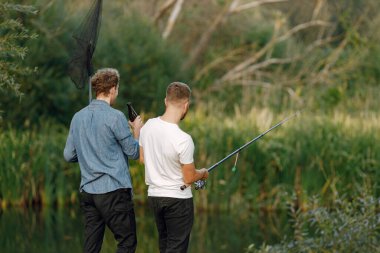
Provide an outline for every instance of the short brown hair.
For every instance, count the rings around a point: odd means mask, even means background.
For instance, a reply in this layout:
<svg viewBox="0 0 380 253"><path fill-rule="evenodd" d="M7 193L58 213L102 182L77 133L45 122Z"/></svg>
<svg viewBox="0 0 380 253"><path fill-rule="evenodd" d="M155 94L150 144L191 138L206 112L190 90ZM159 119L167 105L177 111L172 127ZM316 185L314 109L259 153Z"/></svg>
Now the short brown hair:
<svg viewBox="0 0 380 253"><path fill-rule="evenodd" d="M92 76L91 80L91 84L93 89L96 93L96 95L103 93L106 95L110 94L109 93L111 88L118 85L120 77L119 73L116 69L108 68L103 68L105 69L100 69Z"/></svg>
<svg viewBox="0 0 380 253"><path fill-rule="evenodd" d="M168 102L181 102L181 101L186 99L190 99L191 91L190 87L186 84L181 82L173 82L167 87L166 94L166 98Z"/></svg>

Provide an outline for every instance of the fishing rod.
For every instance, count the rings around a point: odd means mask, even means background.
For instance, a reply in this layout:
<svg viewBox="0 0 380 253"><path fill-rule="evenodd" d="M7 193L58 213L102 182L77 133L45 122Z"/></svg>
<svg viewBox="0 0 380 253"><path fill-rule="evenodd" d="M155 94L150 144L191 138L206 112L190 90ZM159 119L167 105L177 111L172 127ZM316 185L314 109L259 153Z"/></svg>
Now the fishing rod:
<svg viewBox="0 0 380 253"><path fill-rule="evenodd" d="M294 115L289 116L275 125L270 128L269 129L245 144L228 155L218 162L213 165L209 168L207 169L209 173L210 172L234 155L238 153L242 150L261 138L269 132L280 126L291 119L300 114L300 111L297 112L293 114ZM206 184L206 180L199 180L195 182L194 181L195 188L196 190L204 188ZM180 187L182 191L186 189L189 185L184 185Z"/></svg>

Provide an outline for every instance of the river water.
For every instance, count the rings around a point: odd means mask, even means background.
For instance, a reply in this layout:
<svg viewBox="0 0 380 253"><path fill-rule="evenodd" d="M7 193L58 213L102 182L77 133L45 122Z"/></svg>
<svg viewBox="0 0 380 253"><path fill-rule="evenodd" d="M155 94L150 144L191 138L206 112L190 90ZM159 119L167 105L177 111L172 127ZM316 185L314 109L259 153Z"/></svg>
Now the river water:
<svg viewBox="0 0 380 253"><path fill-rule="evenodd" d="M11 209L0 211L0 253L35 253L82 252L83 234L83 222L81 212L76 208L64 208L60 209L46 208L41 210L23 209ZM278 243L286 232L290 230L290 225L287 219L286 211L277 213L265 213L258 210L242 214L238 212L202 212L196 210L195 219L191 237L189 253L224 252L233 253L244 252L250 244L261 245L264 241L268 244ZM158 237L153 217L146 205L135 205L137 224L138 242L137 253L151 253L158 252ZM101 253L115 252L116 244L111 233L107 229Z"/></svg>

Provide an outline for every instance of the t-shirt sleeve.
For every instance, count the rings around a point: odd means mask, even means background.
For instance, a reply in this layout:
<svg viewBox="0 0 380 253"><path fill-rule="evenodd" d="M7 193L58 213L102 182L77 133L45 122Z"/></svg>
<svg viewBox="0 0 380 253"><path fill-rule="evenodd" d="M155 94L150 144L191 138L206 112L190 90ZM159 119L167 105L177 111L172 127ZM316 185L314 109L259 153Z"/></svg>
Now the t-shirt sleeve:
<svg viewBox="0 0 380 253"><path fill-rule="evenodd" d="M179 146L179 160L181 164L190 164L194 162L193 156L194 154L194 144L192 139L189 135Z"/></svg>
<svg viewBox="0 0 380 253"><path fill-rule="evenodd" d="M145 135L144 131L145 133L144 127L144 125L140 130L139 142L139 146L143 147L144 135Z"/></svg>

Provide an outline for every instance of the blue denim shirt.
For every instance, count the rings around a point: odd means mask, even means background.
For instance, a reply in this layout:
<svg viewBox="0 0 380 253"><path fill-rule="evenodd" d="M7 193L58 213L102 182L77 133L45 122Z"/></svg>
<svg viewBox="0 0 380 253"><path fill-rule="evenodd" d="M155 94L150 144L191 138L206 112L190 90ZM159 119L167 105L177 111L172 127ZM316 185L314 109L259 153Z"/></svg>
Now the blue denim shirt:
<svg viewBox="0 0 380 253"><path fill-rule="evenodd" d="M139 159L139 147L138 140L134 139L129 128L128 122L125 116L122 112L112 108L107 102L99 100L93 100L89 105L75 114L72 120L64 151L64 157L67 162L79 162L81 173L80 191L84 191L88 193L97 194L105 193L116 190L120 188L132 188L131 178L128 163L128 159Z"/></svg>

